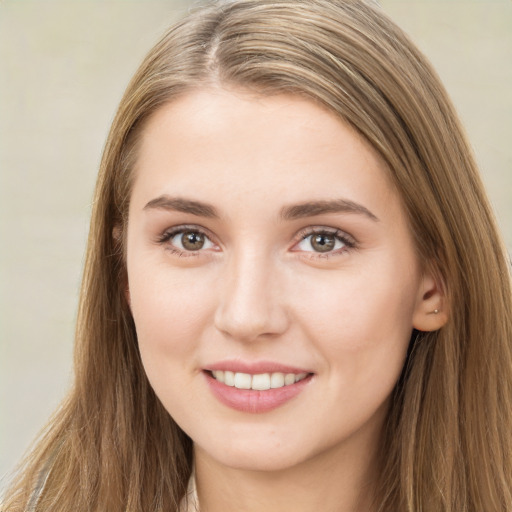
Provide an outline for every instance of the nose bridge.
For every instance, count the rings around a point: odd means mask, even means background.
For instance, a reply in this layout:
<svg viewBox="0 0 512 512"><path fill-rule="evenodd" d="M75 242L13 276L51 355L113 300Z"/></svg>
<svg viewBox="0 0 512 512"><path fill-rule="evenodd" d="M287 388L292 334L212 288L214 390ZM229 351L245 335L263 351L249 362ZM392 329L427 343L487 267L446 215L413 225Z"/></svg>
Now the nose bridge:
<svg viewBox="0 0 512 512"><path fill-rule="evenodd" d="M282 333L286 329L287 323L286 312L278 294L275 264L271 255L257 247L252 248L246 247L233 252L228 259L219 292L219 302L215 319L216 327L221 331L240 341L249 341L264 335L270 336Z"/></svg>

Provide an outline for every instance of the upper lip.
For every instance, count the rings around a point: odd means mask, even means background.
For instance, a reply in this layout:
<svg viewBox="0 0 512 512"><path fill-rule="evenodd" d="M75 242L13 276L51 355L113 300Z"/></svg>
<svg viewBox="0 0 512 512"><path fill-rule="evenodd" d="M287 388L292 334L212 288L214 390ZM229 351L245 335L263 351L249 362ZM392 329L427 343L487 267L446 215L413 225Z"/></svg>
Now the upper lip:
<svg viewBox="0 0 512 512"><path fill-rule="evenodd" d="M269 373L292 373L296 374L307 373L312 373L310 370L270 361L245 362L240 360L225 360L210 364L204 367L205 370L214 371L230 371L236 373L258 374Z"/></svg>

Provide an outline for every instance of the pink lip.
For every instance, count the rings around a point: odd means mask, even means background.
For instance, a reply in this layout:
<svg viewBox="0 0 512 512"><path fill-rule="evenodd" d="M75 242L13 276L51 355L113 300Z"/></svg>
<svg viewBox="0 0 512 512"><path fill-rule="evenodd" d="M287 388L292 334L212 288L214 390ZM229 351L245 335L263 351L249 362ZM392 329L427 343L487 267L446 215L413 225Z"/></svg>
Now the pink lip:
<svg viewBox="0 0 512 512"><path fill-rule="evenodd" d="M266 361L253 362L251 363L238 360L228 360L224 361L221 361L204 367L204 369L212 371L216 370L238 372L252 374L252 375L266 373L274 373L278 372L283 373L293 373L297 374L302 373L312 373L311 370L285 365L276 362Z"/></svg>
<svg viewBox="0 0 512 512"><path fill-rule="evenodd" d="M238 411L249 413L262 413L270 411L283 405L299 395L312 380L313 374L306 370L270 362L246 363L238 361L226 361L210 365L203 372L207 383L214 396L223 404ZM310 373L307 377L293 384L274 389L261 391L240 389L226 385L216 380L211 374L211 370L219 370L255 374L279 372L284 373Z"/></svg>

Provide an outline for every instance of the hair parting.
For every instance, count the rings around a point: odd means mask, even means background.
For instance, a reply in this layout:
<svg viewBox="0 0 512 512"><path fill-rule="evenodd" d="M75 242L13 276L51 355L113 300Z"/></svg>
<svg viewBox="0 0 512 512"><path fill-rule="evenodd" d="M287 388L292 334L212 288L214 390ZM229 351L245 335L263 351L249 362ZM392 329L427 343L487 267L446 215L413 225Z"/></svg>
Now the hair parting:
<svg viewBox="0 0 512 512"><path fill-rule="evenodd" d="M131 189L137 167L137 151L145 123L159 107L197 88L241 88L257 95L297 94L323 106L356 129L386 162L389 175L402 200L421 261L435 273L446 292L450 321L436 333L414 333L405 369L395 389L382 446L382 480L376 496L379 512L504 512L512 508L512 298L509 260L503 245L470 148L448 95L430 64L405 35L374 2L351 0L243 0L211 2L191 12L186 18L171 28L147 55L125 92L105 146L96 189L77 321L74 386L20 470L2 509L8 511L114 511L178 512L192 469L192 444L163 407L150 386L141 363L134 326L127 297L124 243Z"/></svg>

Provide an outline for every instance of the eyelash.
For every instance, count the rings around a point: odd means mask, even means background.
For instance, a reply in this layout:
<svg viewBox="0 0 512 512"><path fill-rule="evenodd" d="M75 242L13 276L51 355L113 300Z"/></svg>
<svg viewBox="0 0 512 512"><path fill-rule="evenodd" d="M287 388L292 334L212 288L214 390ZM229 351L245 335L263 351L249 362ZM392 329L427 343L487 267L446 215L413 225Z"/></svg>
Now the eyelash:
<svg viewBox="0 0 512 512"><path fill-rule="evenodd" d="M212 237L204 230L194 225L181 225L167 230L158 237L157 242L161 245L167 244L173 238L177 235L189 232L201 234L206 238L211 241ZM189 257L200 256L203 251L199 250L195 251L185 251L178 248L169 243L167 249L172 253L180 257Z"/></svg>
<svg viewBox="0 0 512 512"><path fill-rule="evenodd" d="M297 236L298 240L295 244L296 245L306 239L315 235L324 235L331 236L342 243L344 247L323 253L316 251L304 251L308 253L310 258L321 258L326 259L343 254L356 247L356 240L348 234L338 229L322 227L309 227L299 232Z"/></svg>
<svg viewBox="0 0 512 512"><path fill-rule="evenodd" d="M309 253L308 257L313 258L322 258L326 259L331 257L340 255L356 247L356 240L351 236L341 230L322 227L309 227L300 231L296 236L294 247L306 239L315 235L324 235L331 236L342 243L344 247L323 253L316 251L303 251ZM191 251L185 251L178 248L169 243L176 235L182 234L188 232L201 234L206 238L211 241L212 237L203 229L194 225L182 225L165 231L157 239L157 243L161 245L168 244L168 250L172 253L180 257L189 257L200 256L203 250ZM301 252L297 250L293 252Z"/></svg>

